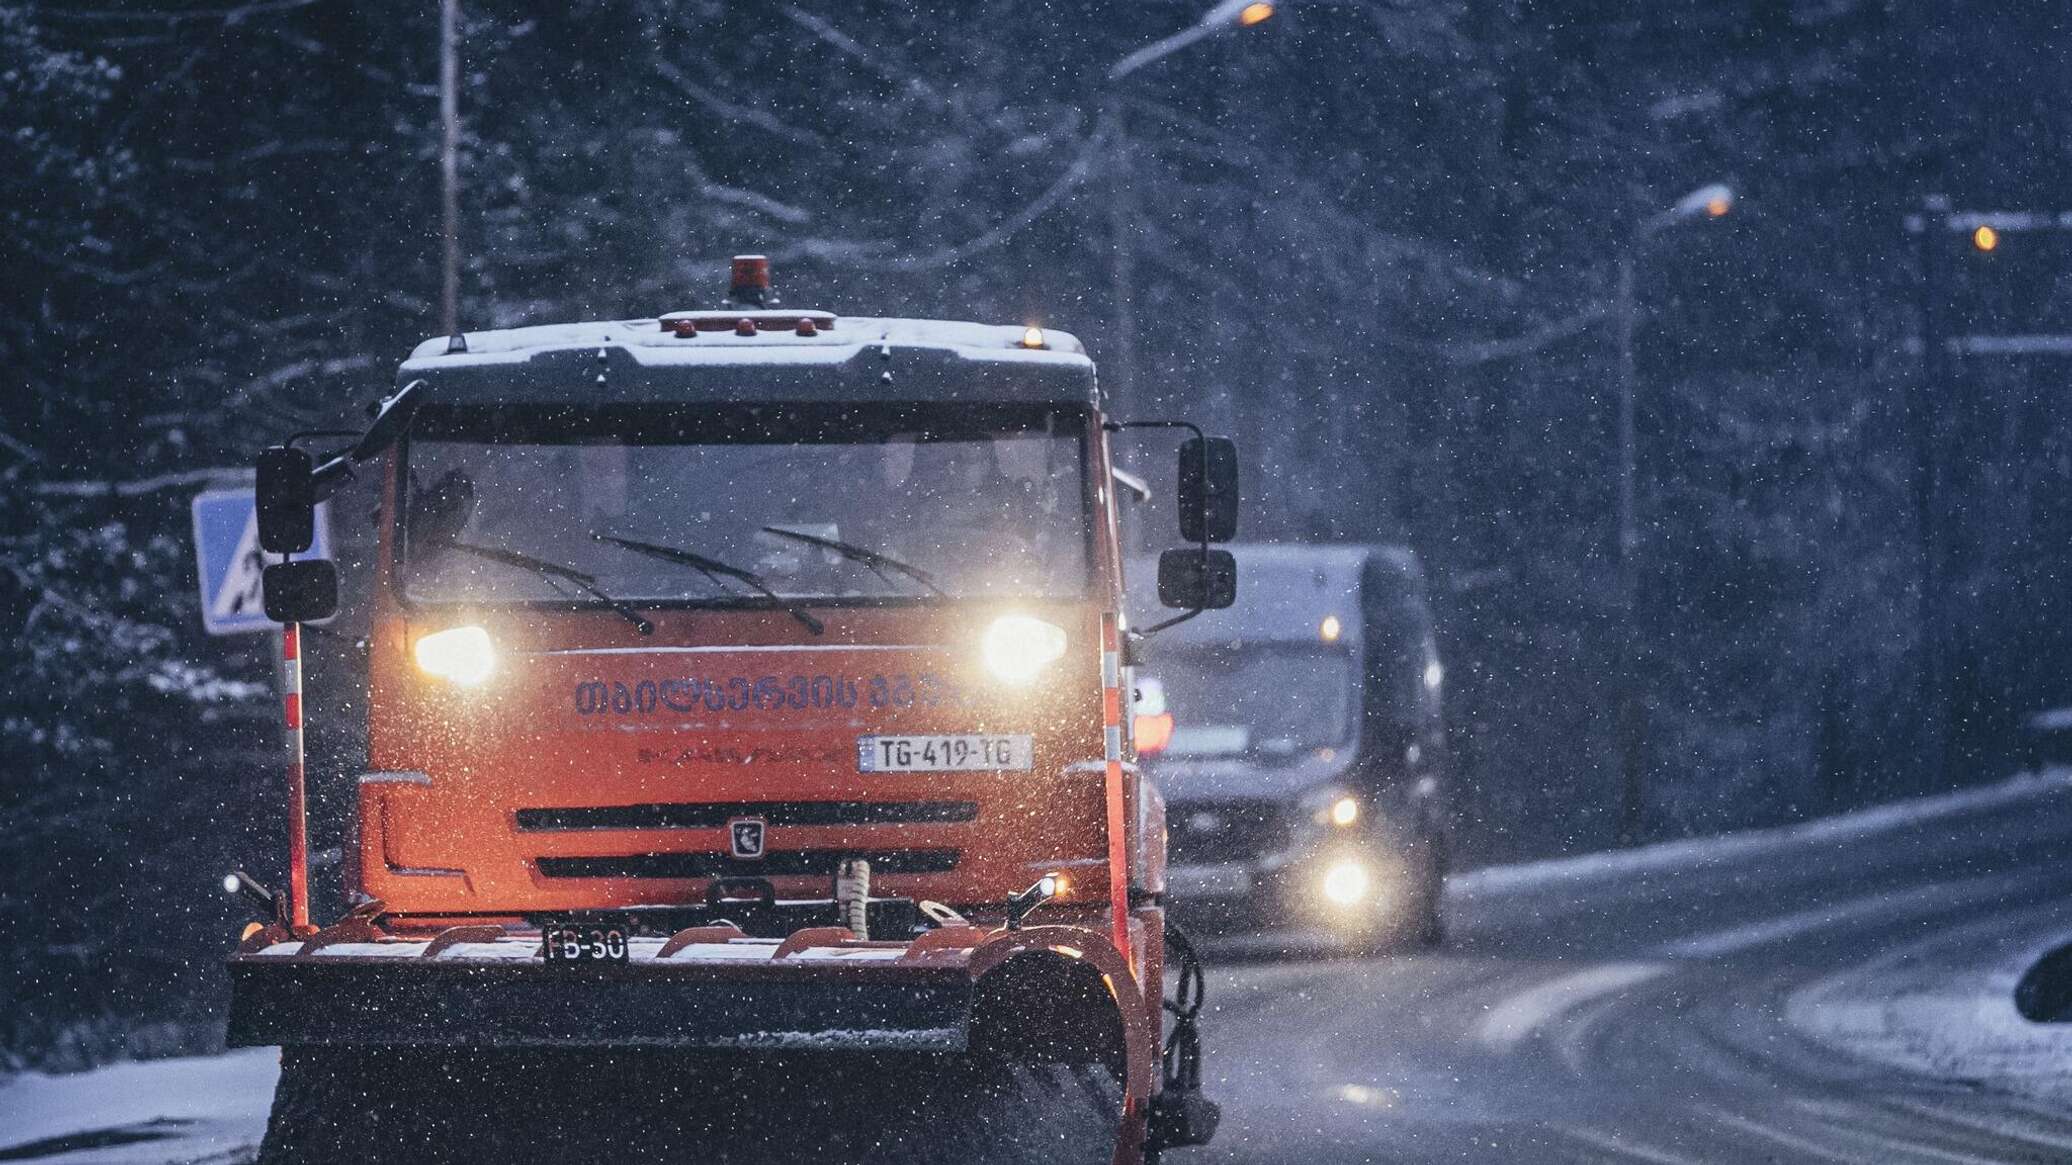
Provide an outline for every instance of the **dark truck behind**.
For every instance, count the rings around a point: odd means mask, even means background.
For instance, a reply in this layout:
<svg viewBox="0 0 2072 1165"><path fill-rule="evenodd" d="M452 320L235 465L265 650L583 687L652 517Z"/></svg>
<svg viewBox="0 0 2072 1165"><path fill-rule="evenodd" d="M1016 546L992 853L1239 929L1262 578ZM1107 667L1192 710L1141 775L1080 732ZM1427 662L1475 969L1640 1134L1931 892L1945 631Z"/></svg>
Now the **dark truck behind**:
<svg viewBox="0 0 2072 1165"><path fill-rule="evenodd" d="M1448 859L1447 764L1442 717L1443 676L1421 567L1411 550L1395 546L1233 544L1245 606L1205 613L1146 642L1137 661L1136 735L1144 766L1168 797L1169 847L1168 900L1178 919L1209 929L1237 925L1322 928L1356 949L1407 938L1429 946L1442 940L1441 890Z"/></svg>

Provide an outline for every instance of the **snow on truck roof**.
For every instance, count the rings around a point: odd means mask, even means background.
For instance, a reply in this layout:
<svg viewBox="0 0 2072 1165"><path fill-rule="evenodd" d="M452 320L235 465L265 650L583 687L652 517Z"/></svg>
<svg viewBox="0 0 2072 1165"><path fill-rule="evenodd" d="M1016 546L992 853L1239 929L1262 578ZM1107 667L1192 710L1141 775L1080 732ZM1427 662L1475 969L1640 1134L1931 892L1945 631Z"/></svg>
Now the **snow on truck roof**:
<svg viewBox="0 0 2072 1165"><path fill-rule="evenodd" d="M1096 398L1094 367L1076 336L1055 330L945 320L832 316L824 311L760 309L675 313L654 317L476 331L419 343L399 371L399 383L422 377L434 384L434 400L452 403L601 402L788 400L904 400L1089 404Z"/></svg>

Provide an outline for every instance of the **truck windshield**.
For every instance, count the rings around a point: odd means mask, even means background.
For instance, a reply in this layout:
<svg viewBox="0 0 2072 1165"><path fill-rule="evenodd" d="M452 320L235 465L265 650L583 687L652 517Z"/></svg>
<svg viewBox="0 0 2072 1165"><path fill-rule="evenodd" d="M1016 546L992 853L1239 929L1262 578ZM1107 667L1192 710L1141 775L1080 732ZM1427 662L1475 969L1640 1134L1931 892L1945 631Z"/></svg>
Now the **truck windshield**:
<svg viewBox="0 0 2072 1165"><path fill-rule="evenodd" d="M438 602L583 602L587 595L552 577L454 547L456 543L529 555L571 568L615 599L639 603L767 605L774 602L997 597L1064 598L1084 594L1090 561L1082 429L1076 419L1052 414L952 427L894 414L872 418L769 408L751 418L639 423L592 418L573 430L533 419L448 417L421 424L408 447L403 582L409 599Z"/></svg>
<svg viewBox="0 0 2072 1165"><path fill-rule="evenodd" d="M1247 644L1230 646L1187 646L1161 652L1145 673L1161 680L1174 728L1164 755L1171 757L1241 757L1270 762L1292 759L1316 749L1341 746L1350 740L1358 705L1358 672L1347 652L1313 647Z"/></svg>

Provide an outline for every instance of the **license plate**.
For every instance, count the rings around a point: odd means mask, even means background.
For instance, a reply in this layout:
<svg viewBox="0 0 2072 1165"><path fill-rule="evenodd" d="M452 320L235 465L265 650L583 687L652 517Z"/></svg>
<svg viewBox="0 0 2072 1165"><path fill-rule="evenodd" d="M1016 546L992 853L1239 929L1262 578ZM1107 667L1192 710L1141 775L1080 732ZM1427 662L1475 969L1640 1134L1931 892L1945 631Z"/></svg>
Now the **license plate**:
<svg viewBox="0 0 2072 1165"><path fill-rule="evenodd" d="M1029 771L1033 764L1033 736L1025 734L953 734L949 735L905 735L867 736L858 738L859 772Z"/></svg>
<svg viewBox="0 0 2072 1165"><path fill-rule="evenodd" d="M590 962L623 963L628 961L627 929L620 923L571 923L545 925L542 932L545 960L550 963L583 963Z"/></svg>

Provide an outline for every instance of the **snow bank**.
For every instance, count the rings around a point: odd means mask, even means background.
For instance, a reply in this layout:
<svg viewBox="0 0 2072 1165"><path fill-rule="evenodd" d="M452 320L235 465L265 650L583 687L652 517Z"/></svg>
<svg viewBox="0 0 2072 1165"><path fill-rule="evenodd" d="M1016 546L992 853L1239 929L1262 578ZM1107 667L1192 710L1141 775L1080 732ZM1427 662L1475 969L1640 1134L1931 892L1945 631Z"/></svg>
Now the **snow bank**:
<svg viewBox="0 0 2072 1165"><path fill-rule="evenodd" d="M2034 961L2065 940L2069 910L2053 901L2017 915L1996 915L1975 924L1944 931L1798 989L1787 1000L1787 1017L1794 1026L1837 1050L1945 1079L1980 1081L2060 1105L2072 1099L2072 1024L2033 1024L2019 1016L2013 1001L2014 986Z"/></svg>
<svg viewBox="0 0 2072 1165"><path fill-rule="evenodd" d="M0 1154L57 1138L80 1138L80 1152L64 1154L60 1159L102 1162L216 1159L256 1147L263 1133L279 1070L279 1050L259 1047L220 1055L119 1064L79 1074L51 1075L28 1073L0 1082Z"/></svg>
<svg viewBox="0 0 2072 1165"><path fill-rule="evenodd" d="M1852 840L1941 818L1994 808L2042 795L2072 790L2072 770L2060 769L2018 776L1998 783L1952 793L1892 803L1804 823L1661 843L1632 849L1480 869L1448 878L1448 893L1480 899L1547 890L1548 886L1618 880L1641 874L1704 867L1730 861L1755 858L1818 844Z"/></svg>

